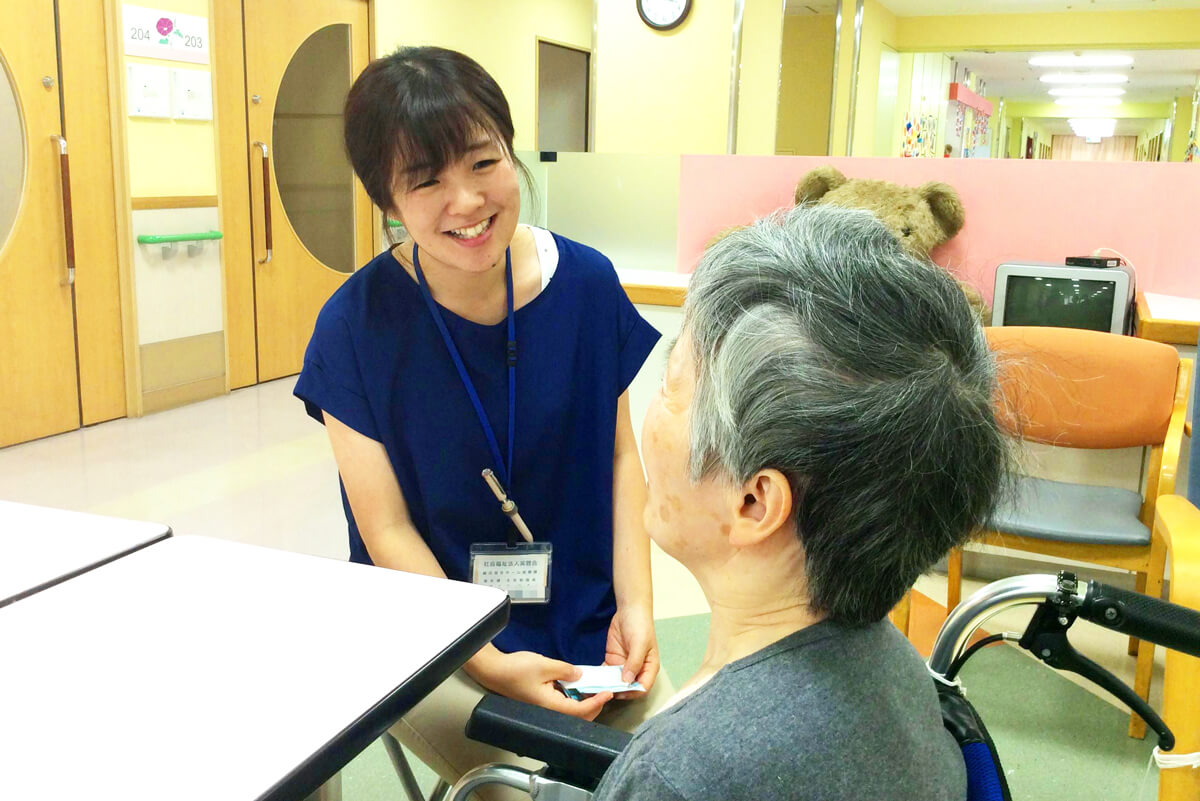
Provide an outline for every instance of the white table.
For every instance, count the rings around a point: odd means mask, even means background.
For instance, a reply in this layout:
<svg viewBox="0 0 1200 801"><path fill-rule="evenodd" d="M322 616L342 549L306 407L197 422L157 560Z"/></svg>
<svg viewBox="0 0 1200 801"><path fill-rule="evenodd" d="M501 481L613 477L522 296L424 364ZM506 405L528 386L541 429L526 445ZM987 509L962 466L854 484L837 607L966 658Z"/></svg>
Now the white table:
<svg viewBox="0 0 1200 801"><path fill-rule="evenodd" d="M508 610L508 595L494 589L208 538L172 537L0 609L0 795L24 801L109 798L123 801L297 799L317 788L504 627Z"/></svg>
<svg viewBox="0 0 1200 801"><path fill-rule="evenodd" d="M0 500L0 607L25 597L171 536L170 528L161 524L141 522L8 502Z"/></svg>

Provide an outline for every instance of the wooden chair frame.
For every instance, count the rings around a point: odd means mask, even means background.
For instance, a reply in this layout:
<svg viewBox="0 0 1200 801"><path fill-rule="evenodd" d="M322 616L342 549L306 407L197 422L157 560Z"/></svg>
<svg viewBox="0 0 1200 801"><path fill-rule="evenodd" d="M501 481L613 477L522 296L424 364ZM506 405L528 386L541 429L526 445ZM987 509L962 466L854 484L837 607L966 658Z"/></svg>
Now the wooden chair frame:
<svg viewBox="0 0 1200 801"><path fill-rule="evenodd" d="M1136 573L1136 590L1155 597L1161 597L1168 550L1167 539L1153 526L1149 546L1115 546L1052 541L992 531L984 531L974 540L985 544L1122 569ZM1157 501L1160 497L1174 493L1184 427L1192 366L1192 360L1180 359L1171 416L1163 443L1151 446L1147 484L1139 517L1148 528L1154 524ZM1153 667L1154 644L1130 639L1130 653L1137 653L1134 690L1142 699L1148 699ZM961 600L962 549L955 549L948 556L947 610L953 610ZM1141 738L1145 733L1145 722L1131 714L1129 733L1130 737Z"/></svg>
<svg viewBox="0 0 1200 801"><path fill-rule="evenodd" d="M1180 496L1171 495L1159 498L1154 525L1154 534L1165 543L1170 559L1172 574L1169 600L1173 603L1200 611L1200 510ZM1186 754L1200 751L1200 658L1168 649L1166 656L1163 693L1163 718L1176 736L1176 745L1172 753ZM1200 797L1200 770L1189 768L1164 769L1159 776L1159 801L1194 801Z"/></svg>

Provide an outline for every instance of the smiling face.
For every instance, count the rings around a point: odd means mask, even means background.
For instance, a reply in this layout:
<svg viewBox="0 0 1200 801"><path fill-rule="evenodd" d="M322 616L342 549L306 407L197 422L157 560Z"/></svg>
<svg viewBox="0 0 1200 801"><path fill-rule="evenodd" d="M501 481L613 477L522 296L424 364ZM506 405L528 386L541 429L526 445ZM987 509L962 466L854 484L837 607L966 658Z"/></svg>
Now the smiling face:
<svg viewBox="0 0 1200 801"><path fill-rule="evenodd" d="M459 158L448 163L436 174L426 165L401 166L394 183L393 200L394 212L419 247L423 267L452 269L475 273L484 272L501 262L515 232L520 212L520 191L514 162L494 139L480 134Z"/></svg>

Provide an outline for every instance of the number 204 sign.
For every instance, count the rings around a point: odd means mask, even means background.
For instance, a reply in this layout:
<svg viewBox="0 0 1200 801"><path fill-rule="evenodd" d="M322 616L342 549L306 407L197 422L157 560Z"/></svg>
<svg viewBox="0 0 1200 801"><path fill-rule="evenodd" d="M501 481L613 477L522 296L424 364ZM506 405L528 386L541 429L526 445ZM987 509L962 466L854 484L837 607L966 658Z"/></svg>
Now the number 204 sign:
<svg viewBox="0 0 1200 801"><path fill-rule="evenodd" d="M207 18L130 5L122 5L124 51L128 55L204 64L209 63L209 39L208 22Z"/></svg>

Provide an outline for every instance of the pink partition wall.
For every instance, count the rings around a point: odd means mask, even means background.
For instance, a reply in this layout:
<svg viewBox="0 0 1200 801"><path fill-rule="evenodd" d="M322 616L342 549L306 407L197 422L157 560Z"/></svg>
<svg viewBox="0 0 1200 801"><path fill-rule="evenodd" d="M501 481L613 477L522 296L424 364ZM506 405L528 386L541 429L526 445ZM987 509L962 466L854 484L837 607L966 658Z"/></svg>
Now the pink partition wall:
<svg viewBox="0 0 1200 801"><path fill-rule="evenodd" d="M831 163L849 177L879 179L914 186L936 179L956 187L966 210L966 225L954 239L934 251L932 259L979 288L990 300L996 266L1006 261L1025 260L1060 262L1068 255L1086 255L1098 247L1116 248L1136 266L1140 290L1200 298L1200 167L1189 164L952 159L851 158L766 156L683 156L681 166L677 260L677 271L690 273L710 236L731 225L747 222L791 203L796 182L810 169Z"/></svg>

